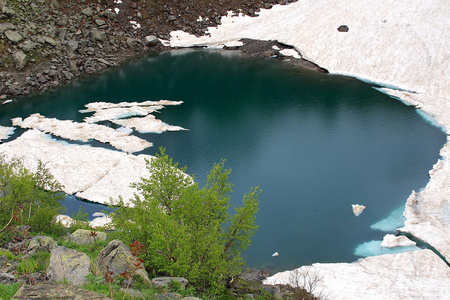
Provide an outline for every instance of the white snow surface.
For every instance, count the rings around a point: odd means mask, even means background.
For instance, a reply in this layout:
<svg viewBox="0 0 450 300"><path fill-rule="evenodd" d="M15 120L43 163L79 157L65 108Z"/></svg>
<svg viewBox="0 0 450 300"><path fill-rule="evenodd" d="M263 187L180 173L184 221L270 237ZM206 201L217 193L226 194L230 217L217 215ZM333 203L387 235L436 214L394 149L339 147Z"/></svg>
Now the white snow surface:
<svg viewBox="0 0 450 300"><path fill-rule="evenodd" d="M25 131L19 138L7 143L0 144L0 150L7 158L18 157L23 161L25 167L32 171L36 171L39 160L43 162L57 181L63 185L63 191L70 195L74 194L80 198L104 204L113 204L118 201L120 196L126 201L133 198L139 191L130 187L131 183L139 181L141 177L149 177L145 160L150 160L153 156L145 155L134 155L108 149L83 145L75 145L53 139L48 135L36 129Z"/></svg>
<svg viewBox="0 0 450 300"><path fill-rule="evenodd" d="M141 151L152 146L152 143L135 136L131 136L127 133L122 131L118 131L112 128L102 125L85 123L80 123L69 120L60 120L53 118L47 118L37 113L36 113L23 120L19 118L13 119L13 125L19 126L23 128L35 128L48 133L67 139L86 142L90 139L94 139L103 143L108 143L117 149L130 153Z"/></svg>
<svg viewBox="0 0 450 300"><path fill-rule="evenodd" d="M148 115L145 117L141 117L131 118L120 120L112 120L113 123L121 125L127 128L135 128L138 132L145 133L161 133L167 131L174 131L187 130L179 126L169 125L163 122L152 115Z"/></svg>
<svg viewBox="0 0 450 300"><path fill-rule="evenodd" d="M173 47L201 46L220 47L228 42L248 38L263 40L275 40L291 46L305 58L335 74L343 74L386 86L382 91L424 111L449 134L450 126L450 20L450 0L381 0L377 1L365 0L354 1L346 0L301 0L285 6L277 5L269 10L262 9L258 17L228 15L222 18L221 25L216 28L209 28L209 34L198 38L181 31L172 32L170 43ZM425 250L372 257L352 264L315 264L314 268L324 273L323 288L332 295L328 299L450 299L450 268L432 252ZM438 161L430 173L430 181L422 191L412 193L407 201L404 214L406 219L403 231L409 233L431 245L450 262L450 143L446 142L440 153L443 159ZM336 29L341 25L348 25L349 32L340 32ZM281 278L286 275L279 273L273 278Z"/></svg>
<svg viewBox="0 0 450 300"><path fill-rule="evenodd" d="M318 264L302 267L296 270L278 273L266 279L264 284L293 284L298 281L301 287L309 284L303 282L303 274L308 278L319 279L313 290L315 295L320 295L325 299L341 300L356 299L385 299L394 300L417 299L440 299L445 300L450 299L450 268L437 256L430 250L419 250L403 253L385 255L365 258L354 263Z"/></svg>
<svg viewBox="0 0 450 300"><path fill-rule="evenodd" d="M15 128L13 127L8 127L0 126L0 141L9 138L13 133Z"/></svg>

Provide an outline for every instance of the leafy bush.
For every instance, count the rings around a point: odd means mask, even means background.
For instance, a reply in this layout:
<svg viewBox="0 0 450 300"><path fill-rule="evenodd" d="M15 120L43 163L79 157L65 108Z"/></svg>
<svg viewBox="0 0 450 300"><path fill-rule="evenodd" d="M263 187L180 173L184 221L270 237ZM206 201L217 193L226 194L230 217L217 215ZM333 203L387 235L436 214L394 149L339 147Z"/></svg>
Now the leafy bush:
<svg viewBox="0 0 450 300"><path fill-rule="evenodd" d="M15 295L19 288L20 288L21 284L20 282L15 282L17 283L7 284L0 284L0 299L10 299Z"/></svg>
<svg viewBox="0 0 450 300"><path fill-rule="evenodd" d="M48 225L53 223L54 217L63 209L59 201L64 198L64 194L60 192L62 188L40 161L39 161L37 172L33 173L26 169L20 161L16 159L7 162L4 156L0 155L0 241L8 236L7 226L20 225L30 225L33 231L48 232L56 227Z"/></svg>
<svg viewBox="0 0 450 300"><path fill-rule="evenodd" d="M155 159L147 162L147 169L151 175L149 179L142 178L135 186L143 195L131 199L132 207L126 206L124 202L119 203L119 207L112 215L116 237L128 243L138 240L145 246L144 259L147 269L159 274L185 277L199 290L215 294L223 292L226 283L234 276L239 275L244 264L241 254L250 244L252 236L257 228L255 224L255 217L258 210L260 190L254 187L244 198L242 207L235 207L230 204L230 196L232 184L227 181L231 170L224 170L224 161L214 165L207 179L206 185L202 188L190 177L185 174L186 167L179 169L177 164L165 154L165 149L161 148ZM230 209L234 209L234 214L230 214Z"/></svg>

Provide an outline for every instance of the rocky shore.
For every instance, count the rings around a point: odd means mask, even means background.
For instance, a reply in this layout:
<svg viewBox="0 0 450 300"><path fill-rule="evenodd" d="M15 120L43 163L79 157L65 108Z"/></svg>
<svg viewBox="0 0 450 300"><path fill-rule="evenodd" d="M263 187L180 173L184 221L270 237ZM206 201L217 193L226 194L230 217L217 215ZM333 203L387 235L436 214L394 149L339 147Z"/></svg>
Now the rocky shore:
<svg viewBox="0 0 450 300"><path fill-rule="evenodd" d="M99 1L88 0L78 1L67 1L61 0L43 1L20 0L18 1L0 1L0 101L4 102L14 97L47 90L71 81L80 76L98 73L107 68L116 66L128 59L154 51L162 51L171 47L165 46L160 42L170 38L170 31L181 30L196 35L206 35L208 27L220 25L221 17L231 11L255 17L260 8L270 8L276 4L287 4L295 0L275 0L253 1L232 0L214 1L171 1L167 3L156 1L107 0Z"/></svg>

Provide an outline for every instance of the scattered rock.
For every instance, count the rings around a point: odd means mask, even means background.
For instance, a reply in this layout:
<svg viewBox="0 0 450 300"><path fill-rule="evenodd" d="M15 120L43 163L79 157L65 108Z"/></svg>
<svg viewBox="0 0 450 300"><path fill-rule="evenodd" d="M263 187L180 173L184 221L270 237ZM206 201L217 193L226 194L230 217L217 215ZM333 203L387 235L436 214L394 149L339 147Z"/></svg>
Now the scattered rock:
<svg viewBox="0 0 450 300"><path fill-rule="evenodd" d="M183 298L181 294L175 293L167 293L165 294L160 294L156 296L156 299L167 300L181 300Z"/></svg>
<svg viewBox="0 0 450 300"><path fill-rule="evenodd" d="M119 240L113 240L103 249L100 252L96 260L96 264L98 269L102 274L106 274L106 269L105 265L109 267L109 269L112 273L112 277L121 276L119 275L127 271L131 273L134 273L134 277L136 277L143 282L150 283L150 281L146 272L144 269L137 269L134 263L135 263L134 257L129 249L129 247Z"/></svg>
<svg viewBox="0 0 450 300"><path fill-rule="evenodd" d="M3 32L7 30L14 30L16 26L11 23L0 23L0 32Z"/></svg>
<svg viewBox="0 0 450 300"><path fill-rule="evenodd" d="M89 257L85 254L69 248L63 246L55 249L51 251L50 261L47 272L47 275L51 281L62 281L67 280L69 283L80 286L87 282L86 276L90 273L90 261Z"/></svg>
<svg viewBox="0 0 450 300"><path fill-rule="evenodd" d="M342 25L340 26L336 29L340 32L347 32L349 31L349 27L346 25Z"/></svg>
<svg viewBox="0 0 450 300"><path fill-rule="evenodd" d="M151 36L146 36L144 40L145 45L149 47L155 46L155 45L159 43L159 39L155 36L153 35L149 35Z"/></svg>
<svg viewBox="0 0 450 300"><path fill-rule="evenodd" d="M52 238L45 236L40 235L33 237L30 241L27 250L28 255L32 255L38 252L50 252L54 249L58 247L57 243Z"/></svg>
<svg viewBox="0 0 450 300"><path fill-rule="evenodd" d="M48 300L54 299L55 300L63 299L86 300L86 299L93 300L106 300L110 298L102 294L82 289L76 286L63 284L49 283L40 283L42 284L30 285L23 285L17 292L12 299L20 299L27 300L31 299Z"/></svg>
<svg viewBox="0 0 450 300"><path fill-rule="evenodd" d="M180 285L181 289L185 289L186 285L189 283L188 280L182 277L156 277L151 280L152 285L157 288L168 288L171 281L178 282Z"/></svg>
<svg viewBox="0 0 450 300"><path fill-rule="evenodd" d="M20 42L23 38L18 32L10 30L6 30L4 33L7 39L11 41L11 42L16 44Z"/></svg>
<svg viewBox="0 0 450 300"><path fill-rule="evenodd" d="M28 61L28 58L26 54L22 51L17 51L13 53L13 58L17 69L20 70L24 69L25 66Z"/></svg>
<svg viewBox="0 0 450 300"><path fill-rule="evenodd" d="M95 243L94 239L91 235L92 231L83 229L78 229L69 236L69 240L75 243L75 244L82 245L94 244ZM102 232L96 232L98 241L106 241L107 235L106 237L106 233Z"/></svg>

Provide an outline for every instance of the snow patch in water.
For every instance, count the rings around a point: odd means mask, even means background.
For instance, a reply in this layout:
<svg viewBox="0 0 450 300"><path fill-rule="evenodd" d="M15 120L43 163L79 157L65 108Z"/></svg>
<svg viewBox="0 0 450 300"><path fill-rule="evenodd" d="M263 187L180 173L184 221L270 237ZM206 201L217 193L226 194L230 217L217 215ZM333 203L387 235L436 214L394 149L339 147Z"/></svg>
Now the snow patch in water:
<svg viewBox="0 0 450 300"><path fill-rule="evenodd" d="M371 225L370 228L373 230L377 230L385 232L394 232L396 229L404 226L405 218L403 215L404 210L404 206L400 206L400 207L391 212L387 217Z"/></svg>
<svg viewBox="0 0 450 300"><path fill-rule="evenodd" d="M0 141L9 138L14 132L15 128L13 127L6 127L0 126Z"/></svg>
<svg viewBox="0 0 450 300"><path fill-rule="evenodd" d="M401 253L411 251L419 250L420 248L415 246L399 247L394 247L390 248L386 247L382 247L382 241L376 240L366 242L357 246L354 251L354 255L362 257L376 256L379 255L390 254Z"/></svg>

